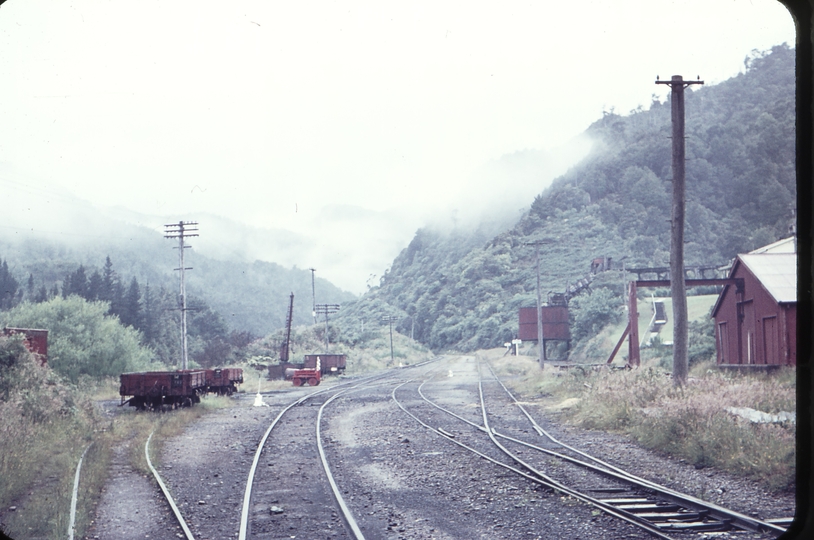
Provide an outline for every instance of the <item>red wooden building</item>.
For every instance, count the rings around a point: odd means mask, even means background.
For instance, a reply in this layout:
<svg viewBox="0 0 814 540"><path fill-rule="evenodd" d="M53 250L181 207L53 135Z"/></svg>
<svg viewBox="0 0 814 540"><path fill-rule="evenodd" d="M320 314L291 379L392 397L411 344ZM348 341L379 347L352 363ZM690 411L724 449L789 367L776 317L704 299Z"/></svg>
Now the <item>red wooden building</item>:
<svg viewBox="0 0 814 540"><path fill-rule="evenodd" d="M793 237L736 257L728 277L744 279L742 290L732 285L725 286L713 308L712 315L715 321L717 360L718 366L779 366L796 365L796 349L797 255L795 251Z"/></svg>
<svg viewBox="0 0 814 540"><path fill-rule="evenodd" d="M47 362L48 336L48 330L41 329L15 328L5 327L2 333L7 336L16 335L20 335L24 336L24 346L31 352L40 355L43 363Z"/></svg>

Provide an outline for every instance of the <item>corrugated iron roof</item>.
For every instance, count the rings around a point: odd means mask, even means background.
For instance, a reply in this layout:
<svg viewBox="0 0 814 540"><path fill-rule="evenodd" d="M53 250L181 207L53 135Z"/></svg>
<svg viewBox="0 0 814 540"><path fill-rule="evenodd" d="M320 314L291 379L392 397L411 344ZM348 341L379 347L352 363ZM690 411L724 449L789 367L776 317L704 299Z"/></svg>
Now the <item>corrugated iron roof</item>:
<svg viewBox="0 0 814 540"><path fill-rule="evenodd" d="M788 238L782 239L766 246L761 247L749 252L750 254L773 253L794 253L796 248L793 236Z"/></svg>
<svg viewBox="0 0 814 540"><path fill-rule="evenodd" d="M751 253L737 256L743 263L756 277L778 303L794 303L797 299L797 253L772 252L758 253Z"/></svg>

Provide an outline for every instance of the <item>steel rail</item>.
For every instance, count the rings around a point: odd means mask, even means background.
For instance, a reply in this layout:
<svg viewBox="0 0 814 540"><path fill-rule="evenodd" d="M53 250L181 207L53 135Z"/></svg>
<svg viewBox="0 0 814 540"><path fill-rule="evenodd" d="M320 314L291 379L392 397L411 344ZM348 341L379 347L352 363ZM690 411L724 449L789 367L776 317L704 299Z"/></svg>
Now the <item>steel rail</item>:
<svg viewBox="0 0 814 540"><path fill-rule="evenodd" d="M344 386L353 385L351 389L366 383L375 381L391 374L387 372L381 372L357 381L348 381L330 387L317 390L297 399L284 408L274 419L264 434L259 443L251 465L244 494L238 537L239 540L246 540L248 536L249 523L248 516L252 498L253 485L258 463L264 449L266 442L272 431L285 414L291 409L318 395L333 391ZM419 367L439 360L435 358L409 367ZM341 390L340 393L348 390Z"/></svg>
<svg viewBox="0 0 814 540"><path fill-rule="evenodd" d="M484 426L489 437L497 447L513 460L538 476L559 487L561 491L567 493L573 497L604 510L613 509L621 519L641 528L652 535L661 538L667 539L672 538L662 533L658 527L634 514L613 506L603 501L580 492L563 484L547 475L522 459L508 449L498 441L489 425L480 371L480 364L478 360L477 365L479 379L478 384L481 409Z"/></svg>
<svg viewBox="0 0 814 540"><path fill-rule="evenodd" d="M501 433L493 428L487 429L432 401L423 394L422 388L430 379L423 381L418 390L419 395L429 404L445 413L458 419L481 431L494 434L494 436L561 459L617 480L654 491L670 502L677 503L697 511L702 510L709 510L709 503L690 504L687 499L694 499L693 497L680 493L638 477L595 458L591 458L601 465L598 465L529 443ZM757 531L749 527L741 526L738 521L730 518L728 514L722 516L717 513L708 512L708 516L721 520L726 519L743 529ZM732 512L731 510L722 509L726 512ZM606 465L609 469L599 466ZM669 492L676 493L672 496Z"/></svg>
<svg viewBox="0 0 814 540"><path fill-rule="evenodd" d="M734 525L742 529L758 532L785 532L786 529L772 523L750 517L740 513L674 490L667 487L637 476L582 451L558 440L539 425L512 393L497 376L489 363L485 362L493 377L500 385L531 423L536 432L560 446L589 459L603 468L613 472L612 476L623 479L654 491L672 502L683 504L690 508L709 510L710 516L720 520L728 519ZM509 437L505 437L516 443L551 454L553 452ZM586 463L563 455L557 456L585 466L591 466Z"/></svg>
<svg viewBox="0 0 814 540"><path fill-rule="evenodd" d="M364 540L365 538L354 517L344 500L331 472L321 438L321 422L324 409L334 400L350 389L338 392L331 397L320 407L317 418L316 425L316 437L318 449L322 464L324 470L332 490L334 497L339 505L345 520L352 532L356 540Z"/></svg>
<svg viewBox="0 0 814 540"><path fill-rule="evenodd" d="M270 425L262 437L255 454L249 473L244 494L240 525L238 534L239 540L246 540L248 532L248 515L251 502L251 498L254 479L258 463L266 441L273 429L284 415L292 408L300 404L316 394L328 391L329 389L322 389L322 390L310 393L296 400L283 409L276 417Z"/></svg>
<svg viewBox="0 0 814 540"><path fill-rule="evenodd" d="M597 499L592 498L565 486L528 466L505 450L493 437L488 427L483 428L490 436L494 444L510 457L535 474L530 474L522 470L500 461L472 447L461 442L424 422L404 407L397 399L396 392L399 388L412 381L408 381L394 388L392 395L394 402L407 414L427 429L488 461L513 472L531 481L545 486L584 502L600 509L607 514L616 517L644 530L652 535L665 540L672 540L672 538L647 522L642 521L634 515Z"/></svg>
<svg viewBox="0 0 814 540"><path fill-rule="evenodd" d="M78 489L81 469L84 458L88 450L93 443L91 442L84 450L80 458L76 469L73 487L68 528L68 539L73 540L75 531L75 522L78 493Z"/></svg>
<svg viewBox="0 0 814 540"><path fill-rule="evenodd" d="M194 540L194 537L191 532L167 488L157 471L153 466L149 454L149 444L154 433L154 429L150 434L145 444L145 455L148 466L156 479L162 491L170 505L188 540Z"/></svg>

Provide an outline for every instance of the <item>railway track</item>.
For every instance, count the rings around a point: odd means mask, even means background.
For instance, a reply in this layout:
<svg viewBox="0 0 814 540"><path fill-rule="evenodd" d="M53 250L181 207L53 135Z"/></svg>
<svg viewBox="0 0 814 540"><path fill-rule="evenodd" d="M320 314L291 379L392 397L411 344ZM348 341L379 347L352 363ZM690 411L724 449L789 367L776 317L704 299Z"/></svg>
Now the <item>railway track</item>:
<svg viewBox="0 0 814 540"><path fill-rule="evenodd" d="M665 530L716 531L726 530L732 527L747 531L762 533L783 533L785 528L769 521L760 520L680 492L632 474L609 463L558 440L538 424L522 404L496 375L488 363L486 365L492 379L525 417L539 436L553 443L567 453L556 452L501 434L501 437L520 445L562 459L586 469L595 471L610 478L629 483L631 488L644 491L643 496L627 497L612 497L605 500L618 507L625 507L633 511L637 516L650 522ZM481 397L483 402L483 392L481 388Z"/></svg>
<svg viewBox="0 0 814 540"><path fill-rule="evenodd" d="M534 416L509 392L487 364L478 365L472 358L413 369L392 370L375 378L268 393L269 407L250 407L252 396L241 396L242 404L204 417L193 427L165 442L159 471L176 498L177 515L186 520L185 538L269 537L328 538L511 538L695 538L720 526L739 527L733 519L669 499L669 489L660 494L652 482L636 485L634 475L559 441L543 418ZM766 533L738 533L740 538L767 538ZM757 522L757 530L776 531ZM183 531L172 523L172 533Z"/></svg>
<svg viewBox="0 0 814 540"><path fill-rule="evenodd" d="M252 531L266 533L273 529L274 520L261 512L251 512L256 480L259 476L259 483L271 483L282 474L299 474L302 479L301 485L309 494L305 497L299 496L306 502L306 506L297 509L303 524L299 534L322 534L334 532L334 527L341 522L350 537L360 540L365 538L332 473L330 462L323 443L322 422L326 410L336 399L353 392L374 387L401 375L400 371L383 373L328 388L319 389L292 402L279 413L266 431L257 448L247 482L244 496L238 540L250 539ZM297 438L285 435L285 430L298 424L309 422L315 426L315 439L293 447L284 442L273 443L271 448L267 447L271 435L275 434L280 441L290 441ZM277 456L273 471L257 468L265 452ZM268 501L279 501L289 495L261 488L258 496L262 496ZM339 512L326 513L323 509L334 502ZM313 530L315 526L315 516L317 529L320 521L329 520L319 531ZM320 406L315 414L305 405ZM420 368L428 363L422 363L411 367ZM286 423L279 422L286 416ZM324 475L319 474L320 468Z"/></svg>
<svg viewBox="0 0 814 540"><path fill-rule="evenodd" d="M779 533L785 529L773 523L756 519L675 491L641 478L558 441L542 428L488 367L488 377L483 377L479 363L476 367L477 407L469 407L465 404L458 404L458 412L453 411L451 405L441 405L424 394L423 387L434 380L439 388L436 394L443 395L438 377L424 380L416 389L422 400L447 417L455 419L458 426L465 425L469 429L432 427L429 422L447 425L444 421L426 412L423 419L406 408L399 400L395 389L392 397L402 409L425 427L453 443L515 473L567 496L572 497L636 526L655 537L668 538L667 534L680 534L691 531L722 531L732 527L747 531ZM522 412L527 429L517 426L517 419L507 423L515 427L505 430L497 425L503 417L516 414ZM489 386L496 386L504 399L500 406L495 405L497 391ZM529 441L529 432L537 435L537 441ZM554 466L544 460L551 458L558 460ZM500 456L495 454L494 447L500 450ZM492 444L483 445L486 438Z"/></svg>

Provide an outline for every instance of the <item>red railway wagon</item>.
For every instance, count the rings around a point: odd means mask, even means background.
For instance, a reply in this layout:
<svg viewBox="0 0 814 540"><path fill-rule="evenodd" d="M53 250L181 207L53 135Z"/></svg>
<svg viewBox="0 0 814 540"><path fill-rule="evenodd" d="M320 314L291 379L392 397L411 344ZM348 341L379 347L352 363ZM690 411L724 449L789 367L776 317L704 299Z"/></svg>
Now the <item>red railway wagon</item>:
<svg viewBox="0 0 814 540"><path fill-rule="evenodd" d="M304 369L316 369L317 364L317 360L319 357L321 369L320 368L321 375L336 374L341 374L346 369L346 355L334 354L320 354L316 355L304 355Z"/></svg>
<svg viewBox="0 0 814 540"><path fill-rule="evenodd" d="M215 368L211 369L205 369L208 391L221 395L232 395L237 389L237 385L243 384L243 370L240 368Z"/></svg>
<svg viewBox="0 0 814 540"><path fill-rule="evenodd" d="M157 409L167 406L173 408L181 406L185 407L200 402L200 395L205 394L208 388L205 370L178 370L176 371L164 371L125 373L120 375L120 387L121 405L128 404L141 410L148 408Z"/></svg>

